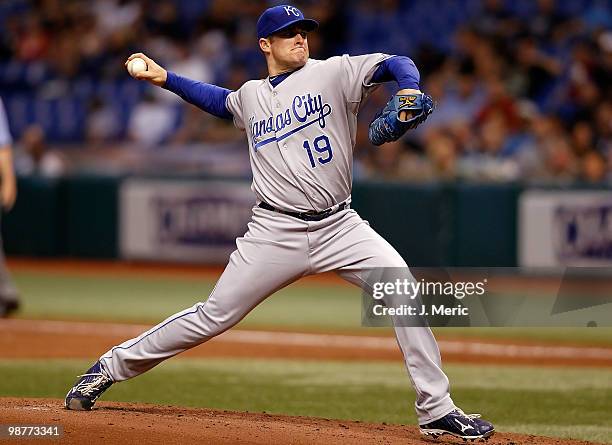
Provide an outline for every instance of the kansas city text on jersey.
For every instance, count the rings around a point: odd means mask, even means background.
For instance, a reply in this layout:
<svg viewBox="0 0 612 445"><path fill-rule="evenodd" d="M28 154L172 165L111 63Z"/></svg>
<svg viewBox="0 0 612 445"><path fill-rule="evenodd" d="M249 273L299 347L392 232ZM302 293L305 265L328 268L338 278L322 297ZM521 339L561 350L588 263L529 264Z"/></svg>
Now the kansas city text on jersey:
<svg viewBox="0 0 612 445"><path fill-rule="evenodd" d="M325 118L332 113L332 108L330 104L324 103L321 93L313 97L310 93L303 95L297 95L293 98L291 108L288 108L275 116L270 116L266 119L256 120L255 116L249 117L249 127L254 150L256 151L263 146L274 141L279 141L304 128L317 122L321 128L324 128L326 123ZM302 124L282 134L277 133L292 125L293 119ZM266 138L270 133L271 137Z"/></svg>

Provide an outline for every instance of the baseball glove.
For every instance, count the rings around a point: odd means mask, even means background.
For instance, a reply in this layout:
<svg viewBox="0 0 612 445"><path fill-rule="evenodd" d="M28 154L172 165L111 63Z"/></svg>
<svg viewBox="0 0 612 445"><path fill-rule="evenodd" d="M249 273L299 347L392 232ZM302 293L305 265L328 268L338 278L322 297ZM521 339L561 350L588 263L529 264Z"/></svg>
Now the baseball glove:
<svg viewBox="0 0 612 445"><path fill-rule="evenodd" d="M378 113L370 124L369 129L369 139L371 143L377 146L387 142L396 141L407 131L415 128L427 119L434 109L434 105L432 97L423 93L416 93L414 94L397 94L393 96L382 111ZM400 120L400 112L407 111L413 116L407 120Z"/></svg>

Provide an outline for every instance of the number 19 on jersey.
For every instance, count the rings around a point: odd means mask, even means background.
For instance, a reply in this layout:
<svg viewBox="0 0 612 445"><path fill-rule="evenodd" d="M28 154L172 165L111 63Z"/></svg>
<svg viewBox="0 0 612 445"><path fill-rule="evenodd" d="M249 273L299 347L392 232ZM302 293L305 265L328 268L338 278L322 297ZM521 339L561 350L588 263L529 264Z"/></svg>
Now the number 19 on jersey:
<svg viewBox="0 0 612 445"><path fill-rule="evenodd" d="M331 161L333 156L332 148L329 139L326 135L322 135L315 138L312 144L315 152L313 155L313 150L308 140L303 141L303 147L306 149L309 159L312 169L316 167L316 160L321 164L325 164Z"/></svg>

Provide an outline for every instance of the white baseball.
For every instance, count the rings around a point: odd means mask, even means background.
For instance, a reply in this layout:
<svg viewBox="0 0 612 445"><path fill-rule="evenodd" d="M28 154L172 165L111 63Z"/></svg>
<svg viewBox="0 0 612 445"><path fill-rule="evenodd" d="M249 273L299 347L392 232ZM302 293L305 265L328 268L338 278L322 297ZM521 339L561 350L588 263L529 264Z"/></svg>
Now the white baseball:
<svg viewBox="0 0 612 445"><path fill-rule="evenodd" d="M140 58L141 57L136 57L128 62L127 69L130 75L133 77L138 73L147 70L147 65L144 59Z"/></svg>

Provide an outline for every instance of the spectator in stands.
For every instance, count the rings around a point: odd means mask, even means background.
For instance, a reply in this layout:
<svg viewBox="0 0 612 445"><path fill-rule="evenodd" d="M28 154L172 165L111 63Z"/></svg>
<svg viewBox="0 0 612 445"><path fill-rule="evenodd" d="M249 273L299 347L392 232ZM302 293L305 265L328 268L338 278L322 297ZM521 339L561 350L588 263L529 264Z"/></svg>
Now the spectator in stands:
<svg viewBox="0 0 612 445"><path fill-rule="evenodd" d="M511 150L510 144L511 140L511 133L504 115L500 112L487 114L487 118L483 120L479 126L479 133L478 131L480 155L491 158L499 158L508 157Z"/></svg>
<svg viewBox="0 0 612 445"><path fill-rule="evenodd" d="M127 29L132 30L136 28L137 22L141 16L142 2L133 1L111 0L96 0L91 8L95 15L99 33L106 39L112 38L115 33L122 32Z"/></svg>
<svg viewBox="0 0 612 445"><path fill-rule="evenodd" d="M167 64L169 70L173 72L178 72L185 77L207 83L214 83L214 74L209 62L194 51L190 51L189 48L180 43L174 44L176 59ZM159 99L168 103L181 104L185 102L179 96L161 88L156 88L153 92Z"/></svg>
<svg viewBox="0 0 612 445"><path fill-rule="evenodd" d="M44 31L39 14L33 13L26 16L22 26L19 31L19 37L16 41L16 55L18 59L27 62L38 60L44 57L50 44L50 36Z"/></svg>
<svg viewBox="0 0 612 445"><path fill-rule="evenodd" d="M201 37L196 40L195 45L196 50L202 59L207 60L213 72L213 79L220 79L223 74L227 73L231 60L231 50L227 36L218 30L212 30L204 33Z"/></svg>
<svg viewBox="0 0 612 445"><path fill-rule="evenodd" d="M411 168L412 163L410 157L407 153L403 141L396 141L394 142L385 144L385 148L378 148L370 152L364 166L366 176L374 179L391 180L395 181L397 180L414 179L411 173Z"/></svg>
<svg viewBox="0 0 612 445"><path fill-rule="evenodd" d="M476 21L476 28L482 33L489 36L494 36L503 39L509 39L518 33L520 28L520 20L508 10L503 0L484 0L482 11Z"/></svg>
<svg viewBox="0 0 612 445"><path fill-rule="evenodd" d="M561 73L561 64L553 57L549 56L539 49L534 38L528 36L522 38L517 42L514 60L514 68L518 73L522 87L522 91L518 92L521 96L526 97L540 104L545 104L555 85L556 79Z"/></svg>
<svg viewBox="0 0 612 445"><path fill-rule="evenodd" d="M609 173L607 170L606 160L602 154L594 150L591 150L585 154L581 160L580 180L590 183L601 183L609 179Z"/></svg>
<svg viewBox="0 0 612 445"><path fill-rule="evenodd" d="M17 194L17 188L15 175L13 166L12 145L12 138L9 129L8 122L2 101L0 100L0 194L2 208L6 211L10 211L15 202ZM8 271L4 255L1 237L0 240L0 317L6 316L18 309L20 302L19 294Z"/></svg>
<svg viewBox="0 0 612 445"><path fill-rule="evenodd" d="M582 157L594 149L594 133L592 125L587 121L577 121L574 125L571 131L571 136L573 151L578 158Z"/></svg>
<svg viewBox="0 0 612 445"><path fill-rule="evenodd" d="M596 148L603 153L608 153L612 152L612 99L607 99L609 100L600 103L594 111L596 130ZM609 161L612 161L611 157Z"/></svg>
<svg viewBox="0 0 612 445"><path fill-rule="evenodd" d="M96 97L92 98L88 105L88 113L86 127L86 139L89 147L96 148L117 140L119 136L121 128L117 112L100 97Z"/></svg>
<svg viewBox="0 0 612 445"><path fill-rule="evenodd" d="M559 183L570 183L578 178L580 166L577 158L574 153L568 140L564 134L560 133L555 135L543 142L540 146L542 161L541 169L536 178L542 180Z"/></svg>
<svg viewBox="0 0 612 445"><path fill-rule="evenodd" d="M56 150L50 151L47 145L44 132L41 126L37 124L33 124L25 130L16 146L15 155L15 169L19 175L38 175L48 177L58 177L66 172L66 162L62 154Z"/></svg>
<svg viewBox="0 0 612 445"><path fill-rule="evenodd" d="M187 30L182 25L179 19L177 7L177 3L169 0L159 0L149 4L147 8L143 8L144 18L144 24L148 31L154 35L162 35L175 41L184 42L187 38Z"/></svg>
<svg viewBox="0 0 612 445"><path fill-rule="evenodd" d="M128 123L128 131L130 139L141 148L152 148L158 146L169 138L177 123L177 107L162 102L148 90L144 97L144 101L138 104L133 110Z"/></svg>
<svg viewBox="0 0 612 445"><path fill-rule="evenodd" d="M485 93L478 83L474 74L474 64L469 58L459 62L458 68L453 62L445 72L439 72L429 77L426 81L426 89L436 100L436 109L428 121L428 125L423 127L423 132L439 128L447 129L460 123L470 125L474 122L476 115L483 106L486 98Z"/></svg>
<svg viewBox="0 0 612 445"><path fill-rule="evenodd" d="M498 115L503 121L504 126L510 131L514 131L520 127L520 118L515 98L509 94L507 87L503 80L496 76L490 76L486 81L486 91L487 97L482 107L476 116L475 125L482 125L492 116Z"/></svg>
<svg viewBox="0 0 612 445"><path fill-rule="evenodd" d="M438 133L429 138L426 146L427 164L426 170L429 176L428 180L434 180L437 178L444 180L449 180L456 179L458 175L458 168L457 163L458 151L455 139L448 134Z"/></svg>
<svg viewBox="0 0 612 445"><path fill-rule="evenodd" d="M552 43L556 39L562 38L565 33L565 36L572 25L572 20L565 14L559 8L556 0L537 0L537 7L535 12L525 22L528 33L544 43Z"/></svg>

